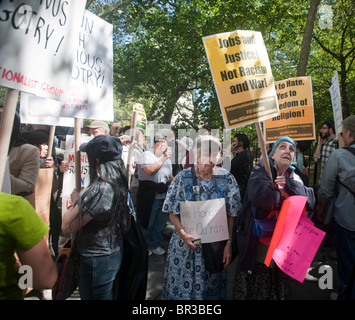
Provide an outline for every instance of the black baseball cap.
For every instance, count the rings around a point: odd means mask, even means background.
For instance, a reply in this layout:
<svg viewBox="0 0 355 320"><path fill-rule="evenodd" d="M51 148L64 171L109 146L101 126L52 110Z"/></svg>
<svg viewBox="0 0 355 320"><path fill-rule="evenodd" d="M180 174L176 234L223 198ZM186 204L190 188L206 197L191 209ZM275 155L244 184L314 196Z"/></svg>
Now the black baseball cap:
<svg viewBox="0 0 355 320"><path fill-rule="evenodd" d="M122 154L122 145L120 140L116 137L105 134L106 135L99 135L95 137L87 143L81 144L79 148L81 152L86 152L88 156L89 160L94 160L95 158L99 159L100 163L103 163L120 159Z"/></svg>

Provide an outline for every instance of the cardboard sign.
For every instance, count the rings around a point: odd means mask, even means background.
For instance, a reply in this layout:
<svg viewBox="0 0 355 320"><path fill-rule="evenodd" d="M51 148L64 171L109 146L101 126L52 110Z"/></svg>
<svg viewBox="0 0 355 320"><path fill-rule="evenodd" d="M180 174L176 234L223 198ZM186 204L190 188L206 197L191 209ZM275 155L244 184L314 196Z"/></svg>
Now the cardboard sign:
<svg viewBox="0 0 355 320"><path fill-rule="evenodd" d="M58 103L57 101L41 99L33 96L28 96L29 110L30 115L39 117L41 115L74 118L113 121L113 58L112 35L112 25L86 10L81 19L80 29L76 34L76 50L73 55L74 59L74 64L72 69L71 78L68 96L64 103Z"/></svg>
<svg viewBox="0 0 355 320"><path fill-rule="evenodd" d="M75 48L74 42L80 26L80 21L77 17L81 17L84 11L86 0L48 1L29 0L25 2L18 0L5 0L0 2L0 85L6 87L30 93L46 98L65 101L68 93L73 64Z"/></svg>
<svg viewBox="0 0 355 320"><path fill-rule="evenodd" d="M230 32L203 37L203 41L208 59L225 125L228 130L240 126L267 119L276 116L279 112L276 93L271 69L267 52L260 32L239 30Z"/></svg>
<svg viewBox="0 0 355 320"><path fill-rule="evenodd" d="M196 239L201 239L201 243L210 243L229 239L227 217L224 197L219 199L215 199L203 201L188 201L180 203L180 218L184 231L191 235Z"/></svg>
<svg viewBox="0 0 355 320"><path fill-rule="evenodd" d="M275 82L275 86L277 94L280 112L280 115L264 121L264 135L266 144L276 142L280 137L287 136L295 140L309 140L316 139L312 89L311 77L297 77Z"/></svg>
<svg viewBox="0 0 355 320"><path fill-rule="evenodd" d="M74 136L66 135L66 149L64 155L64 160L69 163L69 170L64 173L63 177L62 200L62 214L64 214L72 203L70 199L70 195L75 188L75 159ZM88 161L87 154L81 151L81 187L87 187L90 181L89 170L89 165ZM87 143L94 137L84 136L84 135L80 137L81 143Z"/></svg>

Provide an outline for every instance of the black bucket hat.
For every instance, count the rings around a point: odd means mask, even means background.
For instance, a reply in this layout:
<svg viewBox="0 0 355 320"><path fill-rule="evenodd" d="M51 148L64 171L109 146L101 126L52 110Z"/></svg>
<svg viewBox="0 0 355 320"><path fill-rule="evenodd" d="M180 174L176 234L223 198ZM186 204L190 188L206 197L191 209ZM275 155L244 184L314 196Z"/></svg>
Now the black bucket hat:
<svg viewBox="0 0 355 320"><path fill-rule="evenodd" d="M116 137L108 135L98 135L91 140L87 143L81 144L79 148L81 152L86 152L90 161L95 159L99 159L100 163L103 163L120 159L122 154L122 145L120 140Z"/></svg>

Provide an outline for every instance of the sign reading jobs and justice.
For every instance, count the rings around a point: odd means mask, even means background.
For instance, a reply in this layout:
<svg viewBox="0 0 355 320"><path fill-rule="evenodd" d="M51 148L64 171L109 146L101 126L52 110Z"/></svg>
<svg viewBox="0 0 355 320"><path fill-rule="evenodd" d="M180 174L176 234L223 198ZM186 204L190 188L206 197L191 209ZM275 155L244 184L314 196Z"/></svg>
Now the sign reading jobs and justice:
<svg viewBox="0 0 355 320"><path fill-rule="evenodd" d="M227 129L231 129L240 126L267 119L277 115L279 112L276 93L269 61L266 49L260 32L239 30L231 32L208 36L203 38L203 41L208 59L219 101L220 106L225 124Z"/></svg>
<svg viewBox="0 0 355 320"><path fill-rule="evenodd" d="M275 86L277 94L280 112L278 116L272 118L264 121L264 132L265 142L272 143L276 141L281 137L288 136L295 140L308 140L315 139L315 127L311 77L304 77L291 78L281 81L275 82Z"/></svg>

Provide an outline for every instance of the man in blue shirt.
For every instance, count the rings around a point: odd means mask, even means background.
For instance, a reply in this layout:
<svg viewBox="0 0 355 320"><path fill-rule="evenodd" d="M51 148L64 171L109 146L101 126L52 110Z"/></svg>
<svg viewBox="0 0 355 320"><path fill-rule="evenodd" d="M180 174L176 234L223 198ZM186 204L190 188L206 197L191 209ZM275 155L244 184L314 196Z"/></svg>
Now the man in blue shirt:
<svg viewBox="0 0 355 320"><path fill-rule="evenodd" d="M342 286L350 285L349 282L355 263L355 169L355 114L343 120L342 124L343 130L342 135L346 148L337 149L331 153L323 171L318 192L319 196L319 218L325 220L325 223L329 221L331 213L335 219L335 237L337 254L338 272ZM334 205L331 210L328 210L326 215L327 200L333 200ZM352 294L351 298L355 299L355 287L352 283Z"/></svg>

